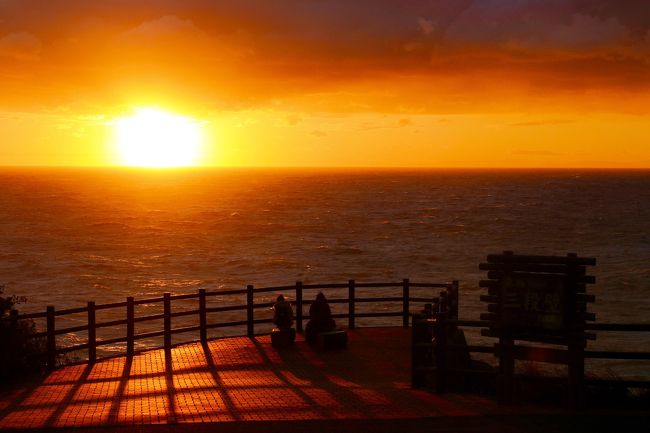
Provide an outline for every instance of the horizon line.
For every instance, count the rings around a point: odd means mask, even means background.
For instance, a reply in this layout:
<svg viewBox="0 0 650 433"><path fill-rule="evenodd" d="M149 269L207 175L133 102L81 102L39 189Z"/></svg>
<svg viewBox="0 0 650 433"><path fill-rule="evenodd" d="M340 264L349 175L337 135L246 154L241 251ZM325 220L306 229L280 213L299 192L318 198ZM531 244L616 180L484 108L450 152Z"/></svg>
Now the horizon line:
<svg viewBox="0 0 650 433"><path fill-rule="evenodd" d="M0 165L0 170L9 169L116 169L150 171L183 171L211 169L220 169L227 170L231 169L242 170L249 169L256 170L451 170L481 170L490 171L497 170L501 171L508 170L518 171L529 170L552 171L578 170L621 171L641 171L650 170L650 166L644 167L619 167L597 166L581 167L577 166L561 167L519 166L515 167L507 166L495 166L491 167L477 166L248 166L244 165L239 166L204 165L169 167L158 167L111 165Z"/></svg>

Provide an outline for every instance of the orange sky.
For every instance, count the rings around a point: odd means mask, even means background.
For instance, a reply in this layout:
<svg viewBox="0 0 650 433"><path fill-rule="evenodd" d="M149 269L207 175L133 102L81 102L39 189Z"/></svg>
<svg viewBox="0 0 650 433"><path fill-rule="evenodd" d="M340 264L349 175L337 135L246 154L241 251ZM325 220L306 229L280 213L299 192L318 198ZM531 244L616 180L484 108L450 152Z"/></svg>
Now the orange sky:
<svg viewBox="0 0 650 433"><path fill-rule="evenodd" d="M650 167L650 5L647 1L581 0L413 0L336 0L238 1L162 0L156 1L0 0L0 165L117 165L114 119L129 114L137 107L156 107L197 119L205 132L202 164L222 166L363 166L514 167Z"/></svg>

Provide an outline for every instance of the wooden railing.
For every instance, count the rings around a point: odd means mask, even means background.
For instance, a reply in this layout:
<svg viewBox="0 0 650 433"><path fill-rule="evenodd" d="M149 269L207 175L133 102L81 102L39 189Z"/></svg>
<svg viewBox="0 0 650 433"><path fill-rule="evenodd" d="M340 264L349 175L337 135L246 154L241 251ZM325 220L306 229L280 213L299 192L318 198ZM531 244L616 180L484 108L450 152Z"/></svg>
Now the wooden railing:
<svg viewBox="0 0 650 433"><path fill-rule="evenodd" d="M97 304L90 300L85 307L56 310L54 306L48 306L45 312L24 314L15 316L17 320L46 319L45 331L34 333L33 338L45 338L47 349L47 364L50 369L56 368L58 355L87 350L89 364L98 360L97 348L126 342L126 356L132 356L135 352L135 341L159 337L163 337L163 347L168 351L172 346L172 335L198 331L201 343L207 341L209 329L246 326L246 334L251 337L255 335L255 325L271 323L273 319L255 318L255 310L272 308L274 302L255 303L255 295L263 293L295 291L295 317L297 330L302 332L303 322L310 317L304 314L303 308L313 302L304 299L303 293L307 290L347 289L347 298L328 298L329 304L347 304L347 313L332 314L334 318L348 318L348 328L355 329L357 318L384 317L401 317L403 326L408 328L411 303L431 303L434 297L411 297L411 288L440 289L458 289L458 281L447 283L415 283L405 279L400 282L376 283L359 283L353 280L340 284L304 284L299 281L294 285L256 288L250 284L244 289L213 291L199 289L197 293L173 295L165 292L161 297L145 299L136 299L128 296L124 302ZM378 303L381 302L401 302L401 309L397 311L365 312L356 312L356 306L360 303ZM246 295L246 304L207 307L207 300L212 297L220 297L229 295ZM401 289L400 296L382 296L358 297L355 291L359 288L388 288ZM56 317L82 314L87 313L87 323L83 325L56 329ZM57 346L57 336L74 333L87 332L87 342L63 347ZM246 320L221 322L209 321L210 314L234 311L246 311ZM97 329L126 325L125 336L99 340L97 336ZM112 309L124 309L126 318L101 322L96 321L97 312ZM136 317L135 306L161 303L163 307L163 313ZM152 332L136 333L136 323L162 319L164 328ZM172 319L184 316L198 316L198 325L172 328ZM172 301L197 300L197 309L172 312Z"/></svg>
<svg viewBox="0 0 650 433"><path fill-rule="evenodd" d="M435 386L437 391L444 392L446 385L446 380L450 374L457 373L463 374L472 373L468 371L459 371L453 366L445 365L446 353L450 351L467 351L471 353L478 353L497 354L497 345L474 345L458 346L449 344L445 336L445 330L452 326L470 328L485 328L489 322L484 320L461 320L449 318L449 314L435 314L432 326L436 335L443 336L443 338L437 338L436 344L418 344L423 348L427 345L433 352L433 357L436 361L435 372L436 381ZM650 351L584 350L584 359L602 359L625 360L650 361ZM591 323L585 325L585 331L612 332L650 332L650 323L625 324L621 323ZM642 380L587 378L585 382L592 385L615 386L650 389L650 380ZM520 346L521 350L535 350L540 355L539 359L545 359L549 362L556 362L561 358L569 356L568 351L545 348L531 348ZM481 371L475 371L476 374L492 374L496 377L496 370L491 372ZM413 386L422 386L416 379L414 367Z"/></svg>
<svg viewBox="0 0 650 433"><path fill-rule="evenodd" d="M472 374L468 357L463 353L454 364L465 364L460 372L457 365L447 365L447 358L454 351L492 353L498 357L497 391L499 403L509 403L514 397L515 360L538 361L567 366L567 400L570 406L576 408L581 406L585 379L585 359L650 360L650 351L586 350L589 340L595 340L597 336L593 331L650 332L650 324L595 324L596 315L587 311L587 306L595 301L595 296L586 293L588 284L595 284L595 277L587 274L588 268L596 265L596 258L580 257L574 252L563 256L523 255L508 251L498 254L488 254L486 262L479 265L479 269L487 272L487 279L479 281L479 287L487 289L487 294L479 296L481 301L487 303L487 312L480 315L480 321L458 321L457 309L453 309L441 298L437 307L419 319L413 330L413 387L425 384L427 377L424 371L435 371L436 390L444 392L446 379L450 373ZM493 346L468 346L461 334L455 331L458 326L481 327L481 336L499 339ZM650 388L650 381L630 380L607 381L619 385ZM590 382L605 383L593 378ZM495 372L483 369L488 375Z"/></svg>

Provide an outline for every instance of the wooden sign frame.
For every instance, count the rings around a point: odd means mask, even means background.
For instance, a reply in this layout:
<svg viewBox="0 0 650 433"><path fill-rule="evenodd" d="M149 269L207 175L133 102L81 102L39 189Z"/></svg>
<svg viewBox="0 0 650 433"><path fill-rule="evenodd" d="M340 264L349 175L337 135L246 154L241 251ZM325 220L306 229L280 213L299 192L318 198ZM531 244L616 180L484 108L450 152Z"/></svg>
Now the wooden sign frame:
<svg viewBox="0 0 650 433"><path fill-rule="evenodd" d="M596 300L593 296L586 294L586 285L595 283L595 277L586 275L586 267L596 265L596 258L583 258L573 254L562 256L517 255L508 250L501 254L488 255L486 263L481 263L479 269L488 271L488 279L480 281L479 285L488 290L488 294L480 296L482 301L487 303L488 312L481 315L481 319L486 321L488 327L482 330L482 335L500 338L494 350L499 358L498 388L499 402L506 403L513 400L514 359L533 360L569 365L569 404L574 407L580 406L584 377L584 351L587 339L595 339L595 335L585 332L585 322L595 320L595 315L587 312L587 304ZM565 350L515 345L515 340L567 346Z"/></svg>

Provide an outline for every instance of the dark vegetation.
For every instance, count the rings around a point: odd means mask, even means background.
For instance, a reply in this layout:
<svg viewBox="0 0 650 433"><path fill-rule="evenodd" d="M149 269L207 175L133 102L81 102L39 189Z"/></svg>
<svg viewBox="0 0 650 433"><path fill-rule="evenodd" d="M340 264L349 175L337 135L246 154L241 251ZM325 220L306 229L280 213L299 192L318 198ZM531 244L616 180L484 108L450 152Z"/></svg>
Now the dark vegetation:
<svg viewBox="0 0 650 433"><path fill-rule="evenodd" d="M12 383L25 380L42 374L45 370L46 363L45 348L45 342L43 338L30 338L36 331L34 322L30 320L16 320L16 304L22 303L26 301L25 297L9 296L4 296L4 286L0 284L0 386L6 386Z"/></svg>

